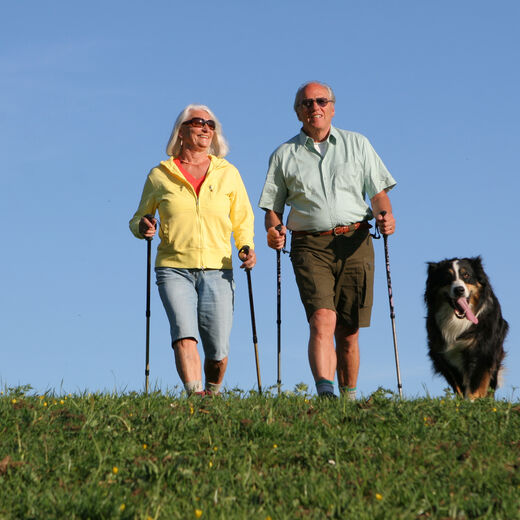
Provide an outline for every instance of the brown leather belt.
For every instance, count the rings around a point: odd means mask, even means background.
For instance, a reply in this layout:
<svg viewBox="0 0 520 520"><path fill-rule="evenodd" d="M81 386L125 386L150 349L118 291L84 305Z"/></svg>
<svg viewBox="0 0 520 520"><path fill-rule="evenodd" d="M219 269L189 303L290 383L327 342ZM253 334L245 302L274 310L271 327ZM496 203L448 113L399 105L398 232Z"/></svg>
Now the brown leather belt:
<svg viewBox="0 0 520 520"><path fill-rule="evenodd" d="M358 229L363 229L372 228L371 224L367 221L362 221L346 226L338 226L332 229L325 231L320 232L298 231L292 231L292 234L296 236L301 236L308 235L317 236L332 235L336 236L345 234Z"/></svg>

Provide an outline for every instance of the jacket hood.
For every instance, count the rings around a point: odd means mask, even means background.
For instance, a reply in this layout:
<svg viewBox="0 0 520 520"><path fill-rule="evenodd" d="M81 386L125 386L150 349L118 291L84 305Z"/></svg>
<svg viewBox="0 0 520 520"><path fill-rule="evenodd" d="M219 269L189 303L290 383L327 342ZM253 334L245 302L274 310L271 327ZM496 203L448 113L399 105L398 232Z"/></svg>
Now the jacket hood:
<svg viewBox="0 0 520 520"><path fill-rule="evenodd" d="M174 161L178 156L170 156L167 160L161 161L160 165L164 166L167 170L174 174L178 175L181 173L178 168ZM219 157L209 154L210 160L210 171L218 168L225 167L230 163L224 158Z"/></svg>

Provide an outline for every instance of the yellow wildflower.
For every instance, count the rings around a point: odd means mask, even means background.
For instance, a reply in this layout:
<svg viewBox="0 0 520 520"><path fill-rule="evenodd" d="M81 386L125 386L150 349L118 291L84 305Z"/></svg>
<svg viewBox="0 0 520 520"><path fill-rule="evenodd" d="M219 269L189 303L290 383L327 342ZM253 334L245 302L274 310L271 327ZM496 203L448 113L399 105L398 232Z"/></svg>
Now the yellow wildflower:
<svg viewBox="0 0 520 520"><path fill-rule="evenodd" d="M119 470L118 467L114 466L112 469L112 472L115 474L117 474Z"/></svg>
<svg viewBox="0 0 520 520"><path fill-rule="evenodd" d="M195 516L196 518L200 518L201 517L203 513L202 510L198 509L196 509L195 512Z"/></svg>
<svg viewBox="0 0 520 520"><path fill-rule="evenodd" d="M380 494L378 493L377 492L375 496L378 501L379 499L379 501L383 499L383 496Z"/></svg>
<svg viewBox="0 0 520 520"><path fill-rule="evenodd" d="M124 503L120 505L119 509L120 511L124 511L126 507Z"/></svg>

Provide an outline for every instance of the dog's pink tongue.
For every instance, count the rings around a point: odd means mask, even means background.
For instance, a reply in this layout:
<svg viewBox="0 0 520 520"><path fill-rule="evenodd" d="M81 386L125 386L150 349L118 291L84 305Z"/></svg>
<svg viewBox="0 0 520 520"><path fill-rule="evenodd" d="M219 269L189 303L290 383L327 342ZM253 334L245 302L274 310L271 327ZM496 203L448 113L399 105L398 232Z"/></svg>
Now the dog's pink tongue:
<svg viewBox="0 0 520 520"><path fill-rule="evenodd" d="M457 300L457 306L461 308L465 313L465 315L467 319L475 324L478 324L478 320L471 310L467 301L466 298L462 297Z"/></svg>

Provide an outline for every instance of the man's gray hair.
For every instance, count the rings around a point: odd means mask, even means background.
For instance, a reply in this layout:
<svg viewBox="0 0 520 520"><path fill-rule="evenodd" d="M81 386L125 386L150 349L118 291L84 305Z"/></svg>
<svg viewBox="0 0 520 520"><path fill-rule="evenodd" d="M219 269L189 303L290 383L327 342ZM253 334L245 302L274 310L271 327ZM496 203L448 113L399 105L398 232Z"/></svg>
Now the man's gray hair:
<svg viewBox="0 0 520 520"><path fill-rule="evenodd" d="M201 110L205 111L209 114L211 119L215 121L215 128L213 138L209 149L209 153L218 157L225 157L229 151L229 147L225 138L222 132L222 127L218 119L212 111L207 106L198 104L190 104L183 109L176 120L166 147L166 153L170 156L178 156L180 152L182 144L179 134L180 126L186 121L191 119L190 115L193 110Z"/></svg>
<svg viewBox="0 0 520 520"><path fill-rule="evenodd" d="M308 81L299 87L296 94L293 107L296 112L301 103L303 99L303 92L305 88L311 84L317 84L327 89L328 93L328 97L334 104L336 100L335 95L331 87L323 82L315 81Z"/></svg>

